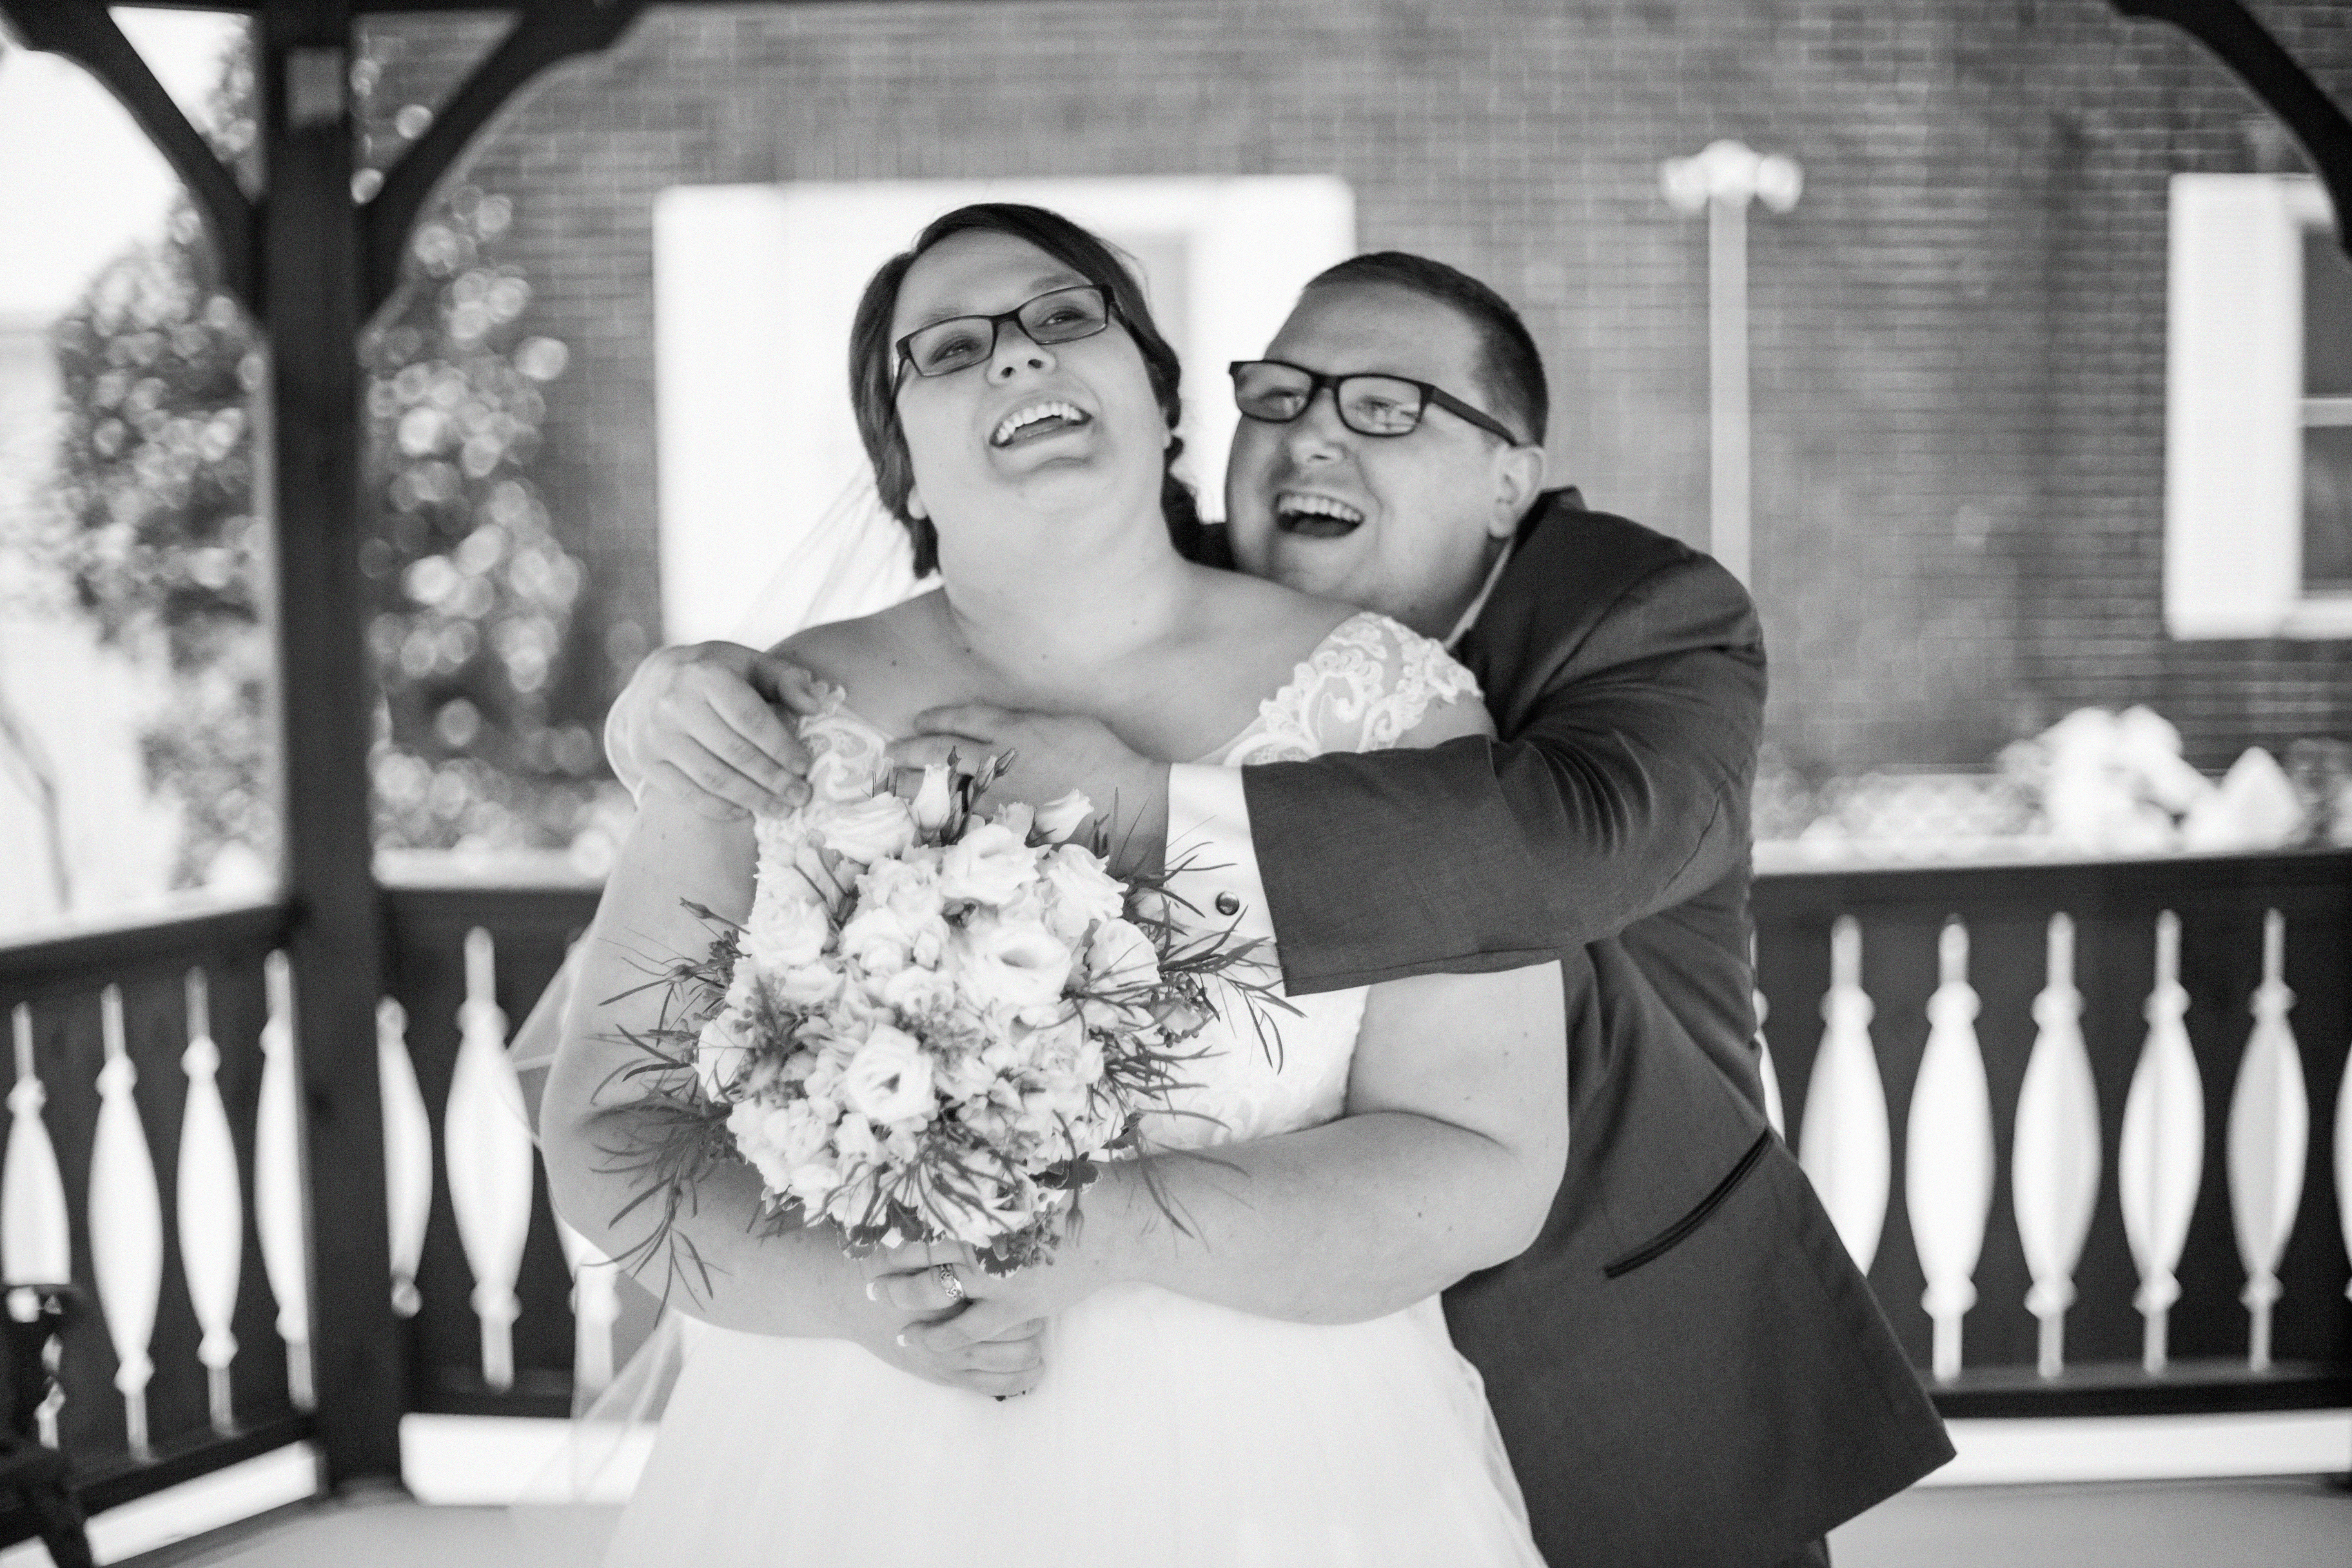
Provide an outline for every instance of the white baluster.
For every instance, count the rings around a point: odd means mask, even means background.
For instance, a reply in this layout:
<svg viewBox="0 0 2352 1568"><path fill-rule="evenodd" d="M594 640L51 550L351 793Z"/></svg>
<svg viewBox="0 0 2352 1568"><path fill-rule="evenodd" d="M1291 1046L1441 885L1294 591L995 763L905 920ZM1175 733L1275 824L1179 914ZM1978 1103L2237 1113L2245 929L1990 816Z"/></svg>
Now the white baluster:
<svg viewBox="0 0 2352 1568"><path fill-rule="evenodd" d="M2039 1371L2043 1377L2056 1377L2063 1369L2064 1314L2076 1297L2073 1278L2085 1243L2099 1188L2101 1152L2096 1089L2080 1025L2083 1002L2074 980L2074 925L2063 912L2049 922L2045 986L2032 1005L2039 1031L2026 1068L2017 1110L2012 1154L2012 1201L2022 1248L2033 1282L2025 1301L2040 1323Z"/></svg>
<svg viewBox="0 0 2352 1568"><path fill-rule="evenodd" d="M1753 994L1757 1029L1755 1037L1766 1117L1772 1130L1785 1140L1785 1117L1783 1099L1776 1066L1763 1026L1769 1013L1769 1005L1763 993L1759 988Z"/></svg>
<svg viewBox="0 0 2352 1568"><path fill-rule="evenodd" d="M2158 916L2156 983L2144 1010L2149 1028L2127 1097L2119 1151L2119 1194L2126 1236L2141 1283L2134 1301L2145 1319L2143 1366L2152 1373L2167 1365L2168 1310L2181 1293L2176 1275L2201 1179L2204 1131L2202 1083L2184 1023L2189 999L2179 981L2179 921L2170 910Z"/></svg>
<svg viewBox="0 0 2352 1568"><path fill-rule="evenodd" d="M2309 1108L2297 1044L2287 1018L2294 998L2283 979L2284 927L2279 911L2268 910L2264 921L2263 977L2251 1004L2255 1021L2240 1065L2229 1121L2227 1155L2237 1245L2249 1279L2241 1298L2250 1311L2249 1366L2260 1372L2272 1363L2272 1310L2282 1290L2276 1273L2298 1213L2308 1148Z"/></svg>
<svg viewBox="0 0 2352 1568"><path fill-rule="evenodd" d="M577 1392L594 1395L610 1385L614 1375L614 1329L621 1313L615 1264L584 1237L560 1218L556 1221L559 1237L573 1281L572 1305L575 1319L574 1384Z"/></svg>
<svg viewBox="0 0 2352 1568"><path fill-rule="evenodd" d="M2347 1256L2352 1258L2352 1049L2348 1049L2346 1063L2338 1079L2335 1131L2335 1169L2339 1220ZM2352 1281L2347 1281L2346 1296L2352 1300Z"/></svg>
<svg viewBox="0 0 2352 1568"><path fill-rule="evenodd" d="M161 1294L163 1257L163 1218L156 1173L133 1092L138 1075L127 1053L120 988L110 984L100 996L105 1060L97 1079L100 1099L92 1150L88 1207L96 1290L118 1362L114 1383L124 1400L128 1445L134 1458L151 1458L144 1393L154 1369L149 1352Z"/></svg>
<svg viewBox="0 0 2352 1568"><path fill-rule="evenodd" d="M1841 917L1832 927L1832 984L1822 1004L1826 1029L1811 1071L1801 1134L1801 1162L1859 1268L1867 1273L1882 1233L1890 1188L1890 1126L1885 1093L1868 1027L1875 1011L1861 983L1861 939L1858 924L1850 917Z"/></svg>
<svg viewBox="0 0 2352 1568"><path fill-rule="evenodd" d="M5 1164L0 1166L0 1269L10 1286L65 1285L71 1280L70 1223L61 1172L42 1116L47 1091L37 1071L30 1006L18 1003L12 1015L16 1079L6 1098L12 1119ZM36 1413L41 1442L53 1448L58 1446L58 1415L64 1401L63 1389L54 1380L58 1341L52 1339L47 1351L52 1384ZM30 1289L11 1289L6 1296L9 1312L18 1322L31 1322L40 1315L40 1299Z"/></svg>
<svg viewBox="0 0 2352 1568"><path fill-rule="evenodd" d="M490 1389L503 1391L512 1385L514 1373L510 1328L520 1310L515 1289L527 1237L533 1193L533 1150L517 1079L505 1047L506 1017L495 1002L494 949L488 931L477 927L466 938L467 999L459 1010L461 1041L445 1118L445 1153L452 1203L463 1247L476 1284L470 1300L481 1323L484 1379Z"/></svg>
<svg viewBox="0 0 2352 1568"><path fill-rule="evenodd" d="M310 1306L299 1065L293 1026L290 965L282 952L271 952L265 963L268 1017L260 1034L264 1069L258 1102L256 1136L256 1217L266 1275L278 1309L275 1327L287 1351L289 1400L299 1411L316 1407L310 1349Z"/></svg>
<svg viewBox="0 0 2352 1568"><path fill-rule="evenodd" d="M432 1140L429 1112L404 1039L405 1012L397 1002L384 997L377 1009L378 1072L385 1136L385 1166L394 1310L401 1317L414 1317L422 1304L415 1282L429 1219L432 1181Z"/></svg>
<svg viewBox="0 0 2352 1568"><path fill-rule="evenodd" d="M1947 921L1939 937L1940 984L1927 1004L1930 1030L1907 1117L1906 1194L1916 1247L1927 1284L1922 1300L1934 1323L1933 1370L1938 1379L1956 1378L1962 1366L1962 1320L1978 1297L1971 1279L1980 1258L1992 1194L1995 1153L1989 1084L1974 1026L1980 1000L1967 981L1969 941L1965 926L1956 918Z"/></svg>
<svg viewBox="0 0 2352 1568"><path fill-rule="evenodd" d="M180 1141L176 1189L177 1221L184 1279L202 1335L196 1353L207 1371L210 1419L215 1430L226 1435L236 1430L230 1370L238 1347L233 1331L242 1261L244 1215L242 1186L228 1117L215 1079L221 1055L210 1034L207 981L202 969L191 969L184 979L189 1041L181 1061L188 1081Z"/></svg>

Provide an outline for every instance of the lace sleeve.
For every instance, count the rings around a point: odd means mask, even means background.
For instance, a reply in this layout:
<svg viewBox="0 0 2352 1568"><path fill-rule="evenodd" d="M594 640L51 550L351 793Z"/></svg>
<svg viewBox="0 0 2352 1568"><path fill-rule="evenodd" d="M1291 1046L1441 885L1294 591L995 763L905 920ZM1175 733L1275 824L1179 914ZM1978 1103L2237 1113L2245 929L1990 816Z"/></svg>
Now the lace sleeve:
<svg viewBox="0 0 2352 1568"><path fill-rule="evenodd" d="M1223 760L1230 766L1307 758L1328 752L1364 752L1391 749L1440 709L1482 700L1475 677L1436 642L1384 616L1363 612L1341 623L1298 668L1291 682L1261 707L1260 720Z"/></svg>

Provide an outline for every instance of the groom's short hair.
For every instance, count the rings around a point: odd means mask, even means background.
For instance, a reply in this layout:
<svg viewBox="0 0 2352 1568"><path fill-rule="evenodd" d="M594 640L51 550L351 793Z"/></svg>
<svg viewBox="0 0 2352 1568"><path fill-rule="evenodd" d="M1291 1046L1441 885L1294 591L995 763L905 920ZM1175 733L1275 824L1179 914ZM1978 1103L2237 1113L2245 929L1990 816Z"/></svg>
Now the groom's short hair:
<svg viewBox="0 0 2352 1568"><path fill-rule="evenodd" d="M1308 282L1305 290L1348 284L1379 284L1402 288L1452 308L1468 322L1479 341L1481 378L1496 414L1523 432L1529 445L1540 445L1545 439L1549 413L1547 380L1539 352L1517 311L1491 287L1447 264L1412 253L1384 251L1359 255L1328 268Z"/></svg>

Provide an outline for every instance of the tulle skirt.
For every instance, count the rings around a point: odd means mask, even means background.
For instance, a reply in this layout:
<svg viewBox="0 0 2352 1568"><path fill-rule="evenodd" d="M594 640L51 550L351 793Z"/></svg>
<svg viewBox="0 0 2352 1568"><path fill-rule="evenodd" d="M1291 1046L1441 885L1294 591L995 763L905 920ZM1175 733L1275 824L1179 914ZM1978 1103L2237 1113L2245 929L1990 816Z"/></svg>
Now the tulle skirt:
<svg viewBox="0 0 2352 1568"><path fill-rule="evenodd" d="M1542 1568L1476 1373L1452 1347L1436 1300L1368 1323L1327 1328L1264 1320L1139 1285L1107 1289L1063 1315L1049 1330L1047 1371L1034 1394L1003 1402L919 1381L845 1342L772 1339L707 1328L697 1333L646 1465L606 1557L607 1568Z"/></svg>

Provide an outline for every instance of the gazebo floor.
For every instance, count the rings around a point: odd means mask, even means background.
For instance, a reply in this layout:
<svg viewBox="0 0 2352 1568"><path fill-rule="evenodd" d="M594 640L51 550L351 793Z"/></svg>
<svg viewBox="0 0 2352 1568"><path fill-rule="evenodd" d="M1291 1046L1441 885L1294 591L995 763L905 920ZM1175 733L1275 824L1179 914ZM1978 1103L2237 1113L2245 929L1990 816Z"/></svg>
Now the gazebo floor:
<svg viewBox="0 0 2352 1568"><path fill-rule="evenodd" d="M2242 1563L2271 1568L2352 1568L2352 1492L2326 1479L2265 1479L2221 1481L1922 1489L1902 1495L1843 1528L1832 1540L1836 1568L2202 1568ZM532 1531L530 1541L503 1509L427 1506L390 1495L305 1505L128 1561L137 1568L545 1568L588 1562L588 1554L564 1552Z"/></svg>

